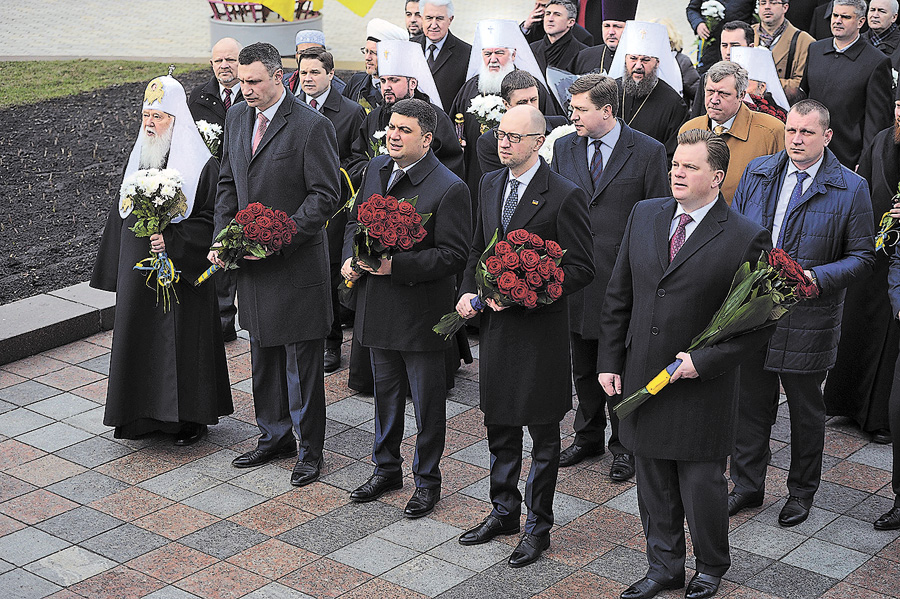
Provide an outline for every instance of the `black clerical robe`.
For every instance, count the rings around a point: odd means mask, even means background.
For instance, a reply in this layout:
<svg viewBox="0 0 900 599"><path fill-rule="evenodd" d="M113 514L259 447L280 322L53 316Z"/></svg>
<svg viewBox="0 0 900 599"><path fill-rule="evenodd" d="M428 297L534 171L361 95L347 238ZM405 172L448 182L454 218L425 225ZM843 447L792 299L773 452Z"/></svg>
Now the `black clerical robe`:
<svg viewBox="0 0 900 599"><path fill-rule="evenodd" d="M581 50L577 55L573 66L574 70L573 73L579 75L594 72L599 72L608 73L616 51L611 49L604 44L594 46Z"/></svg>
<svg viewBox="0 0 900 599"><path fill-rule="evenodd" d="M625 94L621 77L617 81L619 97L619 109L616 115L631 127L663 143L666 148L667 159L670 163L677 144L678 131L682 124L688 120L688 110L680 95L671 86L661 79L648 96L640 97Z"/></svg>

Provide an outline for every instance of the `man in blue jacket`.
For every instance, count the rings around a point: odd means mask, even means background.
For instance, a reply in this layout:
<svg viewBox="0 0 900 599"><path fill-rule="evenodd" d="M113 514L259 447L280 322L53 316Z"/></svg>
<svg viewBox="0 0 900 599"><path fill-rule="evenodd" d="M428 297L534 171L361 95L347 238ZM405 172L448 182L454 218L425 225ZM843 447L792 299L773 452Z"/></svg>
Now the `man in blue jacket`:
<svg viewBox="0 0 900 599"><path fill-rule="evenodd" d="M874 225L870 196L866 181L842 165L827 147L832 137L828 108L813 99L796 103L787 116L784 151L755 159L747 167L735 193L732 208L771 231L773 246L782 248L801 264L821 292L816 300L806 300L778 321L777 328L766 349L747 359L741 370L738 428L731 465L731 476L735 486L729 497L729 515L763 504L771 427L776 417L780 382L787 396L791 426L791 464L787 482L789 497L779 516L779 525L787 527L802 523L807 517L820 480L824 445L825 407L821 387L826 374L835 364L846 287L856 278L869 272L874 264Z"/></svg>

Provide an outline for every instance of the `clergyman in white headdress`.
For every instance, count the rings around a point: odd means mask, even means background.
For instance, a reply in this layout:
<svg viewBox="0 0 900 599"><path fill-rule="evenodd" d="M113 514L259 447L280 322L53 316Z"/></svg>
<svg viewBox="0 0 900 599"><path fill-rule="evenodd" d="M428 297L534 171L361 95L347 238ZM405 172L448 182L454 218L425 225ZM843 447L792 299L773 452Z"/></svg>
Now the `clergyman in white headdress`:
<svg viewBox="0 0 900 599"><path fill-rule="evenodd" d="M365 71L361 73L356 73L352 76L342 94L350 99L359 103L368 111L382 102L378 72L377 44L382 41L391 40L408 40L408 32L404 29L380 18L372 18L367 25L365 45L361 48L364 59Z"/></svg>
<svg viewBox="0 0 900 599"><path fill-rule="evenodd" d="M617 79L620 97L619 108L617 115L629 126L659 141L665 145L669 162L674 154L679 127L688 119L688 110L681 97L682 83L680 68L671 52L667 28L662 24L639 21L627 21L608 75Z"/></svg>
<svg viewBox="0 0 900 599"><path fill-rule="evenodd" d="M116 192L98 250L90 285L95 288L116 292L116 305L104 424L115 428L114 437L132 439L154 431L175 434L175 445L189 445L200 440L219 417L233 412L224 346L213 284L194 288L190 283L208 268L206 257L213 235L213 215L219 166L203 141L189 111L183 86L169 75L152 79L145 91L141 116L141 127L125 169L125 180L140 169L174 169L182 179L187 208L162 233L149 237L137 237L130 229L136 222L130 202L123 202ZM165 252L182 275L172 288L176 298L167 312L157 303L157 290L147 285L145 275L133 269L136 263L148 257L148 249L155 253Z"/></svg>
<svg viewBox="0 0 900 599"><path fill-rule="evenodd" d="M784 122L790 106L777 72L773 56L770 50L764 47L736 47L731 49L731 60L747 69L748 75L748 85L746 102L751 109L769 114L778 118Z"/></svg>

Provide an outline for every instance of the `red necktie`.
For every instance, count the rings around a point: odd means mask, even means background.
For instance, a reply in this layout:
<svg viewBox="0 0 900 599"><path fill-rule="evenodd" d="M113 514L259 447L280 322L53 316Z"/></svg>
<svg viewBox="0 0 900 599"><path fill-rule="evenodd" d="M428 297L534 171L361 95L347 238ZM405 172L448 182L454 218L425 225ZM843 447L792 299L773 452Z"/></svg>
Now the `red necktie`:
<svg viewBox="0 0 900 599"><path fill-rule="evenodd" d="M267 126L268 120L261 111L258 115L258 126L252 142L252 153L255 154L258 146L265 133Z"/></svg>
<svg viewBox="0 0 900 599"><path fill-rule="evenodd" d="M310 101L310 105L313 109L317 109L318 104L316 100L315 99L311 99Z"/></svg>
<svg viewBox="0 0 900 599"><path fill-rule="evenodd" d="M670 264L671 263L685 242L686 236L686 225L693 220L689 214L680 214L680 219L675 232L670 240L669 253Z"/></svg>
<svg viewBox="0 0 900 599"><path fill-rule="evenodd" d="M227 87L224 91L225 96L224 101L224 105L227 111L232 105L232 100L231 98L232 90L228 88Z"/></svg>

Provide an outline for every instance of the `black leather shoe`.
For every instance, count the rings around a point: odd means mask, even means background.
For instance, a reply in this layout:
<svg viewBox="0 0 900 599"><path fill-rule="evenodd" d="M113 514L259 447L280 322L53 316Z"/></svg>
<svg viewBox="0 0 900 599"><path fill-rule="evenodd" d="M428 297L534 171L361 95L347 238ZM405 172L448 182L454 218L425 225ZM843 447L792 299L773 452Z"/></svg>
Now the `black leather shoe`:
<svg viewBox="0 0 900 599"><path fill-rule="evenodd" d="M411 519L416 519L427 515L432 512L436 504L440 499L440 489L417 488L404 510L404 517Z"/></svg>
<svg viewBox="0 0 900 599"><path fill-rule="evenodd" d="M880 429L873 432L871 438L872 442L879 444L888 444L892 443L892 436L889 430L885 429Z"/></svg>
<svg viewBox="0 0 900 599"><path fill-rule="evenodd" d="M331 373L340 368L341 362L341 358L340 349L326 348L324 354L324 373Z"/></svg>
<svg viewBox="0 0 900 599"><path fill-rule="evenodd" d="M876 530L895 530L900 529L900 507L894 507L876 520L873 525Z"/></svg>
<svg viewBox="0 0 900 599"><path fill-rule="evenodd" d="M511 518L506 522L493 514L489 514L480 525L463 533L458 540L459 544L467 546L482 544L488 542L497 536L503 535L506 536L520 533L519 517Z"/></svg>
<svg viewBox="0 0 900 599"><path fill-rule="evenodd" d="M370 502L378 499L387 492L394 490L401 489L403 485L402 477L389 477L381 475L373 474L368 481L359 487L350 494L350 499L355 502L360 503Z"/></svg>
<svg viewBox="0 0 900 599"><path fill-rule="evenodd" d="M615 455L610 470L609 476L611 480L618 482L623 482L628 480L633 477L635 473L634 458L632 454L623 453Z"/></svg>
<svg viewBox="0 0 900 599"><path fill-rule="evenodd" d="M319 479L320 471L324 464L322 458L315 462L298 460L293 468L290 482L292 486L301 487L307 485Z"/></svg>
<svg viewBox="0 0 900 599"><path fill-rule="evenodd" d="M606 452L603 447L589 446L581 446L574 443L560 453L559 464L560 467L569 467L577 464L589 457L602 455Z"/></svg>
<svg viewBox="0 0 900 599"><path fill-rule="evenodd" d="M778 519L779 524L783 527L791 527L799 524L803 522L807 519L812 503L812 498L802 498L790 496L787 502L780 512Z"/></svg>
<svg viewBox="0 0 900 599"><path fill-rule="evenodd" d="M549 534L540 537L526 532L508 559L508 565L512 568L517 568L529 565L539 559L543 551L550 547L550 539Z"/></svg>
<svg viewBox="0 0 900 599"><path fill-rule="evenodd" d="M764 499L764 493L739 493L735 491L731 491L728 496L728 515L732 516L747 508L752 508L762 506Z"/></svg>
<svg viewBox="0 0 900 599"><path fill-rule="evenodd" d="M628 587L620 596L623 599L650 599L659 593L666 590L681 589L684 585L683 579L664 584L645 577Z"/></svg>
<svg viewBox="0 0 900 599"><path fill-rule="evenodd" d="M232 462L233 466L239 468L248 468L263 465L272 461L297 456L297 450L296 443L292 442L291 444L271 449L257 449L247 452L236 458Z"/></svg>
<svg viewBox="0 0 900 599"><path fill-rule="evenodd" d="M185 423L176 435L173 443L177 446L189 446L201 440L208 433L208 428L206 424L189 423Z"/></svg>
<svg viewBox="0 0 900 599"><path fill-rule="evenodd" d="M688 583L685 595L686 599L705 599L714 596L717 592L722 578L711 575L697 572Z"/></svg>

